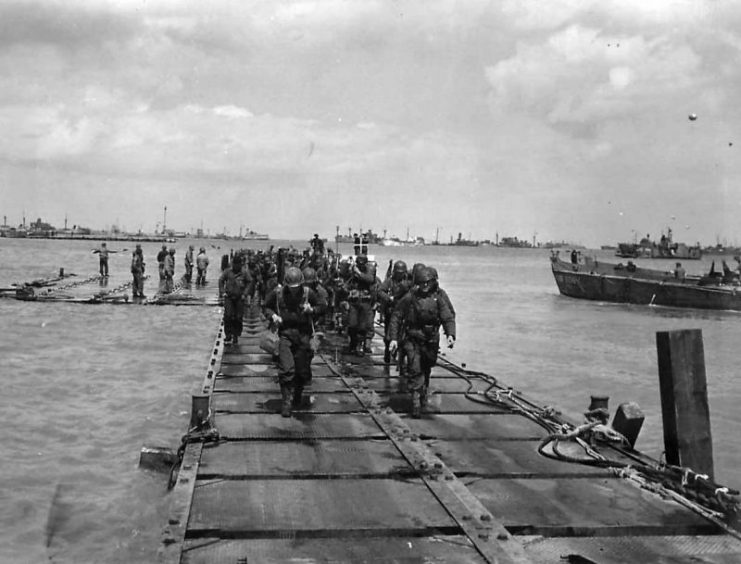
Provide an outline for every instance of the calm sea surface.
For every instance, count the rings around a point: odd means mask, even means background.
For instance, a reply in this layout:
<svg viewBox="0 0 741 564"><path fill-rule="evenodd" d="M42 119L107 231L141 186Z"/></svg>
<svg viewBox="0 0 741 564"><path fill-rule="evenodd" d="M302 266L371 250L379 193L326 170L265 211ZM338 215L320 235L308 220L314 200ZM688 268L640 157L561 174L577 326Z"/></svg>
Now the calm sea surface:
<svg viewBox="0 0 741 564"><path fill-rule="evenodd" d="M3 390L0 400L3 486L0 490L0 563L75 562L154 562L169 505L165 476L138 469L139 452L144 443L176 448L189 422L190 399L205 373L220 316L219 308L98 305L23 302L0 298L0 356ZM656 331L699 328L703 331L717 480L733 487L741 487L741 384L737 382L738 346L741 341L741 314L619 305L574 300L558 295L546 250L438 247L389 248L373 247L382 277L390 258L434 265L457 310L458 342L447 358L496 377L546 405L553 405L575 418L588 407L590 394L609 394L611 408L625 401L638 401L647 416L637 447L658 458L663 447L655 340ZM83 278L97 273L97 257L90 242L0 239L0 286L51 276L62 268ZM111 256L109 288L128 281L129 251ZM211 240L206 244L214 268L230 244ZM143 244L149 271L154 272L157 243ZM711 258L684 263L690 274L709 269ZM178 276L188 240L176 243ZM670 269L669 261L644 261L640 263ZM589 252L604 260L615 260L608 251ZM110 242L110 249L131 248L130 243ZM153 295L155 282L147 281L144 293ZM211 268L210 280L215 281L217 269Z"/></svg>

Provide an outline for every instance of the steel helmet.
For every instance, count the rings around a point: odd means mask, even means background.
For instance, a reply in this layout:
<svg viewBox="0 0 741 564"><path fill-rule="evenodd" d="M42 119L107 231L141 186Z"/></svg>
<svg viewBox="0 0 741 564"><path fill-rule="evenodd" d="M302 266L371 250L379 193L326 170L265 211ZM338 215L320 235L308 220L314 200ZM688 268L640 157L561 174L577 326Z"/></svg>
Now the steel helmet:
<svg viewBox="0 0 741 564"><path fill-rule="evenodd" d="M301 271L297 267L293 267L293 266L286 269L284 277L284 284L289 287L298 287L304 283L304 277Z"/></svg>
<svg viewBox="0 0 741 564"><path fill-rule="evenodd" d="M397 260L393 265L393 272L396 273L401 273L406 274L408 271L407 265L404 261L400 260Z"/></svg>
<svg viewBox="0 0 741 564"><path fill-rule="evenodd" d="M433 267L428 267L428 269L430 272L433 279L433 280L437 280L439 279L437 270Z"/></svg>
<svg viewBox="0 0 741 564"><path fill-rule="evenodd" d="M414 277L414 281L415 285L421 286L428 282L430 282L434 280L433 276L429 268L425 267L418 269Z"/></svg>
<svg viewBox="0 0 741 564"><path fill-rule="evenodd" d="M359 265L364 265L368 263L368 259L367 255L358 255L356 259L356 263Z"/></svg>
<svg viewBox="0 0 741 564"><path fill-rule="evenodd" d="M302 274L304 279L304 284L312 284L317 281L317 277L316 270L310 267L303 268Z"/></svg>
<svg viewBox="0 0 741 564"><path fill-rule="evenodd" d="M422 263L415 263L412 268L412 276L415 283L416 284L417 275L421 270L426 268L426 265Z"/></svg>

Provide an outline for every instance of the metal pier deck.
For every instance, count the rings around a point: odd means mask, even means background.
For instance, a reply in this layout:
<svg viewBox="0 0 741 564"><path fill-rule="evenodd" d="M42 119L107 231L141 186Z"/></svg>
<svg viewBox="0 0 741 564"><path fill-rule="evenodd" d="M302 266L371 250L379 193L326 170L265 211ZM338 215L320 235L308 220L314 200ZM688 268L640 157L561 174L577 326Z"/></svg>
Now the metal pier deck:
<svg viewBox="0 0 741 564"><path fill-rule="evenodd" d="M279 391L272 359L258 348L259 336L265 325L252 312L239 345L224 348L220 331L201 390L209 402L218 441L188 441L173 494L171 517L163 535L163 561L186 563L368 562L441 563L620 563L629 562L724 563L741 562L741 542L738 537L681 504L641 488L605 469L547 459L536 451L547 432L534 421L504 408L468 400L465 393L486 390L492 383L444 361L433 370L431 409L418 421L407 416L408 396L398 393L398 378L383 365L381 353L362 358L342 356L343 337L328 335L321 353L314 358L311 401L288 420L279 415Z"/></svg>

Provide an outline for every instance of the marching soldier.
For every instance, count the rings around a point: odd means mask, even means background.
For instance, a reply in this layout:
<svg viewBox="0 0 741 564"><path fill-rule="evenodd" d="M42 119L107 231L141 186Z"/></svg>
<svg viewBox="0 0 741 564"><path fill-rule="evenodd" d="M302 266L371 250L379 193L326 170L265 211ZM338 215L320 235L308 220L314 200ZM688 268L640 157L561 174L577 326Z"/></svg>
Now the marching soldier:
<svg viewBox="0 0 741 564"><path fill-rule="evenodd" d="M391 355L389 349L389 344L391 340L389 336L391 318L393 310L400 300L409 290L411 286L411 282L409 278L407 264L403 261L399 260L394 263L391 275L380 285L378 293L378 298L381 305L384 324L384 362L388 364L391 360Z"/></svg>
<svg viewBox="0 0 741 564"><path fill-rule="evenodd" d="M312 289L303 286L304 276L298 268L293 266L286 268L283 286L279 286L267 295L265 305L265 314L278 328L279 341L278 350L278 368L282 399L281 416L290 418L292 409L301 406L304 386L311 381L311 362L313 355L310 342L313 334L313 314L320 306L318 296Z"/></svg>
<svg viewBox="0 0 741 564"><path fill-rule="evenodd" d="M375 268L369 266L367 255L361 255L356 258L355 264L350 268L350 275L347 285L349 309L348 317L349 353L364 356L367 349L366 338L368 331L372 331L374 293L376 281Z"/></svg>
<svg viewBox="0 0 741 564"><path fill-rule="evenodd" d="M445 334L448 347L453 348L456 337L455 317L450 308L447 301L442 299L434 289L434 277L428 268L419 268L414 278L414 288L401 299L392 313L389 335L390 339L389 349L392 354L401 346L405 352L408 375L408 388L411 392L412 405L411 416L418 419L427 403L427 394L432 366L436 364L440 338L440 326Z"/></svg>
<svg viewBox="0 0 741 564"><path fill-rule="evenodd" d="M231 266L222 271L219 281L219 296L223 299L224 311L223 315L225 336L224 343L237 345L243 329L243 321L245 298L251 287L251 279L248 272L243 269L242 255L236 253L232 260Z"/></svg>

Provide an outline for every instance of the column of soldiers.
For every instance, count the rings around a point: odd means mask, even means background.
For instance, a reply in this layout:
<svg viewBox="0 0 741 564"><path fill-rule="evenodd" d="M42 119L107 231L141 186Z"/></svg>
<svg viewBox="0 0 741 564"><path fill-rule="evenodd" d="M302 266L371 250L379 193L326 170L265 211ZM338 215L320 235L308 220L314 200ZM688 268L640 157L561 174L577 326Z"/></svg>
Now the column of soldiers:
<svg viewBox="0 0 741 564"><path fill-rule="evenodd" d="M348 335L348 346L344 354L363 356L371 351L376 312L384 323L384 362L390 365L395 358L404 390L411 394L411 415L419 418L427 404L431 369L436 364L442 328L447 346L453 348L456 337L455 311L450 299L439 284L437 270L417 263L410 274L404 261L396 261L389 270L383 283L376 275L376 265L362 254L350 259L341 259L312 245L313 251L298 252L294 249L280 249L274 258L272 252L261 257L254 270L260 274L259 291L255 291L255 298L262 301L267 318L277 326L280 338L278 359L282 398L281 414L290 418L291 409L301 405L303 389L311 380L311 360L313 353L308 343L316 327L327 327Z"/></svg>
<svg viewBox="0 0 741 564"><path fill-rule="evenodd" d="M262 307L266 318L276 327L279 338L277 355L281 393L281 414L286 418L304 402L304 389L311 382L312 336L317 328L332 328L349 336L346 354L362 356L370 353L376 312L384 324L384 363L397 363L403 391L411 393L411 416L419 418L427 403L431 371L436 362L442 329L448 346L452 348L456 337L455 311L449 298L439 285L437 270L416 263L410 273L404 261L393 262L383 282L377 277L375 264L364 253L351 258L336 257L332 251L319 244L316 235L309 250L300 252L294 248L263 251L241 251L223 256L218 293L224 304L225 343L237 346L241 334L244 308L251 304ZM186 254L186 276L195 266L198 270L196 284L204 284L208 262L203 246L194 262L191 247ZM174 253L164 245L159 257L161 284L166 289L174 271ZM136 292L140 294L144 265L139 248L131 259Z"/></svg>

